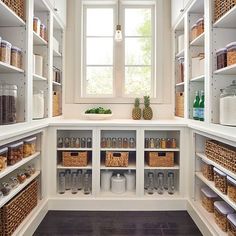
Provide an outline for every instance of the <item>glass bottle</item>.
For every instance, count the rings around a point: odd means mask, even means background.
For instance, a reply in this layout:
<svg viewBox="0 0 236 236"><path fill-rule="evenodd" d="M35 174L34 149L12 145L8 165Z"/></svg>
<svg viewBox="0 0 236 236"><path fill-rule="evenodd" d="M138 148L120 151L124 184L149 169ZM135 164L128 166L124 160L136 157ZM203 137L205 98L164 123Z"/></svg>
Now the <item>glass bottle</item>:
<svg viewBox="0 0 236 236"><path fill-rule="evenodd" d="M82 190L83 188L83 177L82 170L77 170L77 186L78 190Z"/></svg>
<svg viewBox="0 0 236 236"><path fill-rule="evenodd" d="M201 91L201 97L199 103L199 119L200 121L204 121L204 115L205 111L204 113L205 108L204 110L205 104L204 105L205 101L203 100L205 100L204 91Z"/></svg>
<svg viewBox="0 0 236 236"><path fill-rule="evenodd" d="M107 146L107 142L106 138L102 137L101 140L101 148L106 148Z"/></svg>
<svg viewBox="0 0 236 236"><path fill-rule="evenodd" d="M123 138L123 148L128 148L129 146L128 142L128 138Z"/></svg>
<svg viewBox="0 0 236 236"><path fill-rule="evenodd" d="M160 140L161 139L157 138L155 140L155 148L159 149L160 147Z"/></svg>
<svg viewBox="0 0 236 236"><path fill-rule="evenodd" d="M167 148L166 147L166 139L164 138L162 138L160 143L160 147L163 149Z"/></svg>
<svg viewBox="0 0 236 236"><path fill-rule="evenodd" d="M195 95L196 95L195 99L193 103L193 119L195 120L199 120L199 101L200 103L199 91L196 91Z"/></svg>
<svg viewBox="0 0 236 236"><path fill-rule="evenodd" d="M166 146L167 148L171 148L171 139L169 138L167 138L166 142Z"/></svg>
<svg viewBox="0 0 236 236"><path fill-rule="evenodd" d="M118 148L122 148L122 138L120 136L118 139Z"/></svg>
<svg viewBox="0 0 236 236"><path fill-rule="evenodd" d="M71 171L70 170L66 170L65 175L65 189L67 190L71 189Z"/></svg>
<svg viewBox="0 0 236 236"><path fill-rule="evenodd" d="M89 193L90 195L90 187L89 174L87 173L85 173L84 178L84 194L88 195Z"/></svg>
<svg viewBox="0 0 236 236"><path fill-rule="evenodd" d="M111 148L112 146L112 141L110 137L108 138L107 139L107 143L106 144L107 148Z"/></svg>
<svg viewBox="0 0 236 236"><path fill-rule="evenodd" d="M75 141L75 146L76 148L80 148L80 138L78 136Z"/></svg>
<svg viewBox="0 0 236 236"><path fill-rule="evenodd" d="M65 192L65 173L64 172L60 172L59 174L58 185L58 193L60 194L64 194Z"/></svg>
<svg viewBox="0 0 236 236"><path fill-rule="evenodd" d="M77 176L76 172L74 172L72 173L71 182L71 192L72 194L76 194L78 192L77 183Z"/></svg>
<svg viewBox="0 0 236 236"><path fill-rule="evenodd" d="M92 148L92 138L87 138L87 148Z"/></svg>
<svg viewBox="0 0 236 236"><path fill-rule="evenodd" d="M57 143L58 148L63 148L63 139L64 138L60 137L58 139L58 145Z"/></svg>
<svg viewBox="0 0 236 236"><path fill-rule="evenodd" d="M82 138L81 139L81 148L86 148L86 138L84 137Z"/></svg>
<svg viewBox="0 0 236 236"><path fill-rule="evenodd" d="M159 173L158 176L158 180L157 178L158 184L157 183L158 187L157 190L158 194L163 194L164 192L164 174L163 173Z"/></svg>
<svg viewBox="0 0 236 236"><path fill-rule="evenodd" d="M171 141L171 148L177 148L177 142L175 138L172 138Z"/></svg>
<svg viewBox="0 0 236 236"><path fill-rule="evenodd" d="M65 137L64 140L64 146L65 148L69 148L70 146L70 138L69 137Z"/></svg>
<svg viewBox="0 0 236 236"><path fill-rule="evenodd" d="M173 193L174 195L175 190L174 177L174 173L173 172L169 172L168 175L168 193L172 195Z"/></svg>
<svg viewBox="0 0 236 236"><path fill-rule="evenodd" d="M72 137L70 140L70 148L75 148L76 144L75 145L76 139L77 138Z"/></svg>
<svg viewBox="0 0 236 236"><path fill-rule="evenodd" d="M135 138L130 138L129 141L129 148L135 148L136 144L135 146Z"/></svg>
<svg viewBox="0 0 236 236"><path fill-rule="evenodd" d="M148 188L148 173L149 172L145 171L144 176L144 189L147 190Z"/></svg>
<svg viewBox="0 0 236 236"><path fill-rule="evenodd" d="M148 182L147 193L149 194L153 194L154 192L154 174L150 172L148 175Z"/></svg>
<svg viewBox="0 0 236 236"><path fill-rule="evenodd" d="M155 146L154 138L150 138L150 146L148 146L152 149L156 147Z"/></svg>
<svg viewBox="0 0 236 236"><path fill-rule="evenodd" d="M116 148L117 146L117 139L116 138L112 138L112 145L111 143L112 148Z"/></svg>
<svg viewBox="0 0 236 236"><path fill-rule="evenodd" d="M145 138L145 148L149 148L149 138Z"/></svg>

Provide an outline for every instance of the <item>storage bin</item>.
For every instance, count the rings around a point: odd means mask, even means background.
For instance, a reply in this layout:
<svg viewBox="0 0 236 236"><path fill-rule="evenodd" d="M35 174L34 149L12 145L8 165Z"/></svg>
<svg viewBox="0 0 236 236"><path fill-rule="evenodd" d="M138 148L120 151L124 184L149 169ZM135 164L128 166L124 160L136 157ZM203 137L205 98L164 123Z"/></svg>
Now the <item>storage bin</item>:
<svg viewBox="0 0 236 236"><path fill-rule="evenodd" d="M229 198L233 200L235 203L236 201L236 180L228 176L227 177L227 191Z"/></svg>
<svg viewBox="0 0 236 236"><path fill-rule="evenodd" d="M202 188L201 189L201 199L203 207L209 212L212 213L214 212L214 202L218 200L218 198L219 198L217 194L208 187L204 187Z"/></svg>
<svg viewBox="0 0 236 236"><path fill-rule="evenodd" d="M6 147L1 149L0 150L0 171L4 170L7 166L7 160L8 152L8 148Z"/></svg>
<svg viewBox="0 0 236 236"><path fill-rule="evenodd" d="M24 139L23 148L24 157L27 157L33 155L36 151L36 137L35 137L25 140Z"/></svg>
<svg viewBox="0 0 236 236"><path fill-rule="evenodd" d="M221 171L214 167L213 170L214 168L214 177L215 187L219 189L222 193L227 194L227 175Z"/></svg>
<svg viewBox="0 0 236 236"><path fill-rule="evenodd" d="M33 73L39 76L43 76L43 57L40 55L33 55Z"/></svg>
<svg viewBox="0 0 236 236"><path fill-rule="evenodd" d="M148 166L153 167L173 167L174 165L174 152L147 152L147 157L146 157L148 165Z"/></svg>
<svg viewBox="0 0 236 236"><path fill-rule="evenodd" d="M5 40L2 40L1 43L0 59L1 61L10 65L11 61L11 52L12 44L9 42Z"/></svg>
<svg viewBox="0 0 236 236"><path fill-rule="evenodd" d="M22 52L20 48L13 46L11 49L11 65L17 67L17 68L21 68L22 56Z"/></svg>
<svg viewBox="0 0 236 236"><path fill-rule="evenodd" d="M190 37L192 41L196 38L198 37L198 31L197 24L194 24L191 28L191 37Z"/></svg>
<svg viewBox="0 0 236 236"><path fill-rule="evenodd" d="M213 170L214 166L210 164L206 161L204 160L202 164L202 168L201 168L203 176L208 180L210 181L214 181L214 172Z"/></svg>
<svg viewBox="0 0 236 236"><path fill-rule="evenodd" d="M236 236L236 214L230 214L227 216L228 224L228 236Z"/></svg>
<svg viewBox="0 0 236 236"><path fill-rule="evenodd" d="M87 166L88 162L88 152L86 151L84 152L62 152L62 165L66 167L80 167Z"/></svg>
<svg viewBox="0 0 236 236"><path fill-rule="evenodd" d="M221 231L227 232L228 227L227 226L227 215L232 214L234 211L234 209L229 206L226 202L222 201L218 201L214 202L214 215L216 224L223 230Z"/></svg>
<svg viewBox="0 0 236 236"><path fill-rule="evenodd" d="M175 111L175 115L179 117L184 117L184 92L176 92L176 101L175 99L176 104Z"/></svg>
<svg viewBox="0 0 236 236"><path fill-rule="evenodd" d="M111 152L107 151L106 153L105 162L105 166L108 167L127 167L129 163L129 152Z"/></svg>
<svg viewBox="0 0 236 236"><path fill-rule="evenodd" d="M197 25L197 32L198 36L202 34L204 31L204 18L200 18L196 23Z"/></svg>
<svg viewBox="0 0 236 236"><path fill-rule="evenodd" d="M236 5L236 0L214 0L214 17L216 22L219 19L225 14L232 8Z"/></svg>
<svg viewBox="0 0 236 236"><path fill-rule="evenodd" d="M13 165L21 160L22 160L23 156L23 142L19 142L14 144L13 144L8 147L8 156L7 161L8 165Z"/></svg>
<svg viewBox="0 0 236 236"><path fill-rule="evenodd" d="M217 65L217 70L220 69L221 69L227 66L227 50L226 48L223 48L219 49L217 52L216 50Z"/></svg>
<svg viewBox="0 0 236 236"><path fill-rule="evenodd" d="M233 42L231 43L226 46L227 50L227 66L230 66L236 64L236 42Z"/></svg>

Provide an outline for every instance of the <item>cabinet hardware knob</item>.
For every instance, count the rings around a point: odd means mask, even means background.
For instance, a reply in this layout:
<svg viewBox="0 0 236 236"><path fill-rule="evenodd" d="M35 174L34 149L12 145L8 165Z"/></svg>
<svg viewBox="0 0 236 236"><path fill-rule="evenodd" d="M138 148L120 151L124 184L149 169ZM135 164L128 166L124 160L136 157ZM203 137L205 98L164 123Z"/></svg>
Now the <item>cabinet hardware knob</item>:
<svg viewBox="0 0 236 236"><path fill-rule="evenodd" d="M53 8L55 9L53 10L57 12L59 10L57 8Z"/></svg>
<svg viewBox="0 0 236 236"><path fill-rule="evenodd" d="M184 12L184 9L181 9L180 12Z"/></svg>

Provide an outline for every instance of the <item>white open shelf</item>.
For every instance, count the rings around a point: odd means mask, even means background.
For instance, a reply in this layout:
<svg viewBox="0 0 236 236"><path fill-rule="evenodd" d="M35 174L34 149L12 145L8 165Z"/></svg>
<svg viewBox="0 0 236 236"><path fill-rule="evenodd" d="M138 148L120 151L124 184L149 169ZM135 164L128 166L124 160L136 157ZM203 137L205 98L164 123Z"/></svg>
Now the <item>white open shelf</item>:
<svg viewBox="0 0 236 236"><path fill-rule="evenodd" d="M132 151L136 151L136 148L102 148L99 150L104 151L115 151L113 152L125 151L129 152Z"/></svg>
<svg viewBox="0 0 236 236"><path fill-rule="evenodd" d="M175 86L177 87L182 86L184 86L185 82L181 82L179 84L178 82Z"/></svg>
<svg viewBox="0 0 236 236"><path fill-rule="evenodd" d="M25 26L25 22L13 11L1 1L0 2L0 26Z"/></svg>
<svg viewBox="0 0 236 236"><path fill-rule="evenodd" d="M40 152L36 152L36 153L28 157L24 158L20 161L14 165L10 166L9 166L4 170L0 172L0 179L9 174L15 170L19 168L32 160L40 156Z"/></svg>
<svg viewBox="0 0 236 236"><path fill-rule="evenodd" d="M193 46L204 46L205 33L204 32L196 38L190 42L190 45Z"/></svg>
<svg viewBox="0 0 236 236"><path fill-rule="evenodd" d="M35 32L33 32L33 41L34 45L40 45L45 46L49 43L47 41L42 38L42 37Z"/></svg>
<svg viewBox="0 0 236 236"><path fill-rule="evenodd" d="M92 148L57 148L57 151L92 151Z"/></svg>
<svg viewBox="0 0 236 236"><path fill-rule="evenodd" d="M101 163L100 169L102 170L106 169L111 170L136 170L136 163L133 161L134 162L130 161L127 167L106 167L104 162Z"/></svg>
<svg viewBox="0 0 236 236"><path fill-rule="evenodd" d="M184 50L181 51L176 54L176 58L183 57L184 55Z"/></svg>
<svg viewBox="0 0 236 236"><path fill-rule="evenodd" d="M0 73L24 73L24 70L8 64L0 61Z"/></svg>
<svg viewBox="0 0 236 236"><path fill-rule="evenodd" d="M53 56L56 57L62 57L62 54L59 52L53 49Z"/></svg>
<svg viewBox="0 0 236 236"><path fill-rule="evenodd" d="M229 66L215 71L214 74L217 75L236 75L236 64Z"/></svg>
<svg viewBox="0 0 236 236"><path fill-rule="evenodd" d="M99 196L102 197L113 197L117 198L122 197L120 198L126 197L124 198L134 197L136 196L136 192L134 191L127 191L124 193L120 194L116 194L110 191L105 191L107 192L101 191L100 190Z"/></svg>
<svg viewBox="0 0 236 236"><path fill-rule="evenodd" d="M144 169L153 170L179 170L180 168L181 167L177 164L174 165L174 167L151 167L147 164L146 163Z"/></svg>
<svg viewBox="0 0 236 236"><path fill-rule="evenodd" d="M196 156L200 158L204 161L206 161L210 164L214 166L226 174L230 176L234 179L236 179L236 174L225 168L213 161L207 158L207 156L203 153L196 153Z"/></svg>
<svg viewBox="0 0 236 236"><path fill-rule="evenodd" d="M236 206L235 202L234 202L225 194L224 194L219 190L215 187L214 182L215 181L210 181L205 178L201 172L196 172L196 176L210 188L219 196L233 208L236 210Z"/></svg>
<svg viewBox="0 0 236 236"><path fill-rule="evenodd" d="M191 79L190 82L204 82L205 76L206 75L200 75L202 76L198 76Z"/></svg>
<svg viewBox="0 0 236 236"><path fill-rule="evenodd" d="M47 78L46 78L42 76L36 75L38 74L33 74L33 79L36 81L47 81Z"/></svg>
<svg viewBox="0 0 236 236"><path fill-rule="evenodd" d="M218 28L236 28L236 6L234 6L234 7L219 19L213 24L213 27Z"/></svg>
<svg viewBox="0 0 236 236"><path fill-rule="evenodd" d="M66 200L70 199L85 198L91 198L92 196L92 194L84 194L83 190L77 190L79 191L75 194L73 194L72 195L71 190L66 190L66 192L62 194L58 193L57 192L57 196L56 194L57 198L65 198Z"/></svg>
<svg viewBox="0 0 236 236"><path fill-rule="evenodd" d="M53 85L57 86L61 86L61 83L60 83L53 81Z"/></svg>
<svg viewBox="0 0 236 236"><path fill-rule="evenodd" d="M87 166L75 167L67 167L63 166L60 164L57 165L57 169L60 170L71 169L71 170L86 169L92 169L92 164L90 161L90 164L89 162Z"/></svg>
<svg viewBox="0 0 236 236"><path fill-rule="evenodd" d="M156 189L155 189L153 194L148 194L146 189L144 193L145 197L159 199L166 199L171 200L169 199L177 200L175 199L180 198L180 195L178 191L177 191L173 194L168 194L168 191L165 189L163 194L158 194Z"/></svg>
<svg viewBox="0 0 236 236"><path fill-rule="evenodd" d="M181 150L178 148L164 148L166 149L158 148L145 148L144 151L151 151L166 152L170 152L170 151L174 152L178 152Z"/></svg>
<svg viewBox="0 0 236 236"><path fill-rule="evenodd" d="M28 179L26 179L24 183L21 184L10 192L9 195L3 197L0 201L0 207L2 207L4 205L15 196L23 189L31 182L40 175L40 171L36 171L34 175L33 175Z"/></svg>

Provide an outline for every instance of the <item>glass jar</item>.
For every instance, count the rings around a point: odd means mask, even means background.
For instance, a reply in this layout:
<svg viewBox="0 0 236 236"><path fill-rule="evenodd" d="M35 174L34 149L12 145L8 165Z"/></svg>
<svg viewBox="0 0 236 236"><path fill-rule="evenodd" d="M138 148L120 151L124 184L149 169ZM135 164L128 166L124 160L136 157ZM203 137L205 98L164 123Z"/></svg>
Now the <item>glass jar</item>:
<svg viewBox="0 0 236 236"><path fill-rule="evenodd" d="M101 148L106 148L107 146L107 141L105 137L102 137L101 140Z"/></svg>
<svg viewBox="0 0 236 236"><path fill-rule="evenodd" d="M117 146L117 139L116 138L112 138L112 146L111 144L112 148L117 148L118 144Z"/></svg>
<svg viewBox="0 0 236 236"><path fill-rule="evenodd" d="M155 140L155 148L159 149L160 147L160 140L161 139L157 138Z"/></svg>
<svg viewBox="0 0 236 236"><path fill-rule="evenodd" d="M164 138L162 138L160 142L160 148L165 149L166 147L166 139Z"/></svg>
<svg viewBox="0 0 236 236"><path fill-rule="evenodd" d="M230 66L236 64L236 42L233 42L231 43L226 46L227 50L227 66Z"/></svg>
<svg viewBox="0 0 236 236"><path fill-rule="evenodd" d="M39 18L38 17L34 17L33 20L33 31L39 35L40 35L40 28L41 22Z"/></svg>
<svg viewBox="0 0 236 236"><path fill-rule="evenodd" d="M65 148L69 148L70 146L70 138L69 137L65 137L64 140L64 146Z"/></svg>
<svg viewBox="0 0 236 236"><path fill-rule="evenodd" d="M10 184L11 189L14 189L18 187L19 186L19 182L17 178L15 177L11 177L9 181L9 186Z"/></svg>
<svg viewBox="0 0 236 236"><path fill-rule="evenodd" d="M122 148L122 138L120 136L118 139L118 148Z"/></svg>
<svg viewBox="0 0 236 236"><path fill-rule="evenodd" d="M84 137L82 138L81 139L81 148L86 148L86 138Z"/></svg>
<svg viewBox="0 0 236 236"><path fill-rule="evenodd" d="M5 182L3 182L2 185L1 192L3 193L3 197L4 196L10 195L9 194L11 190L11 188L9 184Z"/></svg>
<svg viewBox="0 0 236 236"><path fill-rule="evenodd" d="M151 171L150 173L149 171L148 176L147 183L148 181L147 186L147 193L151 195L152 194L154 194L154 175Z"/></svg>
<svg viewBox="0 0 236 236"><path fill-rule="evenodd" d="M178 66L177 70L178 74L176 83L178 84L179 83L184 82L184 57L179 57L178 59L178 63L177 67Z"/></svg>
<svg viewBox="0 0 236 236"><path fill-rule="evenodd" d="M235 126L236 126L236 111L235 107L236 101L236 80L234 80L231 85L225 88L220 90L221 94L220 95L220 124L224 125Z"/></svg>
<svg viewBox="0 0 236 236"><path fill-rule="evenodd" d="M76 139L77 138L71 137L70 140L70 148L75 148L76 144L75 145Z"/></svg>
<svg viewBox="0 0 236 236"><path fill-rule="evenodd" d="M71 171L70 170L66 170L65 173L65 188L66 190L70 190L71 188Z"/></svg>
<svg viewBox="0 0 236 236"><path fill-rule="evenodd" d="M88 137L90 138L87 138L87 148L92 148L92 138Z"/></svg>
<svg viewBox="0 0 236 236"><path fill-rule="evenodd" d="M107 141L106 146L107 144L107 148L111 148L112 146L112 139L109 137L108 136L106 143Z"/></svg>
<svg viewBox="0 0 236 236"><path fill-rule="evenodd" d="M11 52L12 44L5 40L2 40L1 43L1 52L0 56L1 54L0 61L1 61L10 65L11 61Z"/></svg>
<svg viewBox="0 0 236 236"><path fill-rule="evenodd" d="M128 142L128 138L123 138L123 148L128 148L129 146Z"/></svg>
<svg viewBox="0 0 236 236"><path fill-rule="evenodd" d="M21 68L22 56L22 50L20 48L13 46L11 49L11 65L17 67L17 68Z"/></svg>
<svg viewBox="0 0 236 236"><path fill-rule="evenodd" d="M40 24L40 35L45 41L46 39L46 26L44 24Z"/></svg>
<svg viewBox="0 0 236 236"><path fill-rule="evenodd" d="M33 97L33 119L43 119L44 117L44 108L45 110L44 103L44 91L42 90L34 90Z"/></svg>
<svg viewBox="0 0 236 236"><path fill-rule="evenodd" d="M24 171L24 173L26 177L26 178L30 178L32 175L32 173L30 169L28 168L27 167Z"/></svg>
<svg viewBox="0 0 236 236"><path fill-rule="evenodd" d="M202 34L204 31L204 18L200 18L196 23L197 25L197 32L198 36Z"/></svg>
<svg viewBox="0 0 236 236"><path fill-rule="evenodd" d="M172 194L170 195L174 194L175 190L175 186L174 173L172 172L168 172L168 194Z"/></svg>
<svg viewBox="0 0 236 236"><path fill-rule="evenodd" d="M65 173L64 172L60 172L59 174L58 185L58 193L63 194L65 193Z"/></svg>
<svg viewBox="0 0 236 236"><path fill-rule="evenodd" d="M149 148L149 138L145 138L145 148Z"/></svg>
<svg viewBox="0 0 236 236"><path fill-rule="evenodd" d="M80 148L80 139L81 138L77 137L75 143L75 148Z"/></svg>
<svg viewBox="0 0 236 236"><path fill-rule="evenodd" d="M82 190L83 188L83 175L82 170L77 170L77 186L78 190Z"/></svg>
<svg viewBox="0 0 236 236"><path fill-rule="evenodd" d="M134 149L136 145L135 142L135 138L130 138L129 141L129 148L130 148Z"/></svg>
<svg viewBox="0 0 236 236"><path fill-rule="evenodd" d="M88 173L85 173L84 178L84 194L86 195L90 194L91 190L90 189L90 177Z"/></svg>
<svg viewBox="0 0 236 236"><path fill-rule="evenodd" d="M217 67L217 71L219 69L225 68L223 67L227 67L227 50L226 48L222 48L217 51L216 52Z"/></svg>
<svg viewBox="0 0 236 236"><path fill-rule="evenodd" d="M155 143L154 138L150 138L149 142L150 144L149 143L149 148L153 149L154 147L155 149Z"/></svg>
<svg viewBox="0 0 236 236"><path fill-rule="evenodd" d="M8 165L13 165L17 163L18 162L23 159L23 142L19 142L14 144L13 144L8 147L8 160L7 158Z"/></svg>
<svg viewBox="0 0 236 236"><path fill-rule="evenodd" d="M20 184L25 182L26 178L26 175L25 174L21 172L21 174L20 172L17 176L17 178Z"/></svg>
<svg viewBox="0 0 236 236"><path fill-rule="evenodd" d="M162 173L158 173L157 184L157 190L158 194L163 194L164 192L164 174Z"/></svg>
<svg viewBox="0 0 236 236"><path fill-rule="evenodd" d="M0 171L4 170L7 166L7 160L8 152L8 148L6 147L1 149L0 150Z"/></svg>
<svg viewBox="0 0 236 236"><path fill-rule="evenodd" d="M177 149L177 142L175 138L172 138L171 141L171 148L175 149L176 147Z"/></svg>
<svg viewBox="0 0 236 236"><path fill-rule="evenodd" d="M27 157L31 156L32 155L36 152L36 137L31 138L26 140L24 140L23 145L23 154L24 158Z"/></svg>
<svg viewBox="0 0 236 236"><path fill-rule="evenodd" d="M28 169L31 173L31 175L35 174L36 170L34 166L35 165L30 165L29 164Z"/></svg>
<svg viewBox="0 0 236 236"><path fill-rule="evenodd" d="M171 148L171 139L169 138L167 138L166 143L166 148Z"/></svg>
<svg viewBox="0 0 236 236"><path fill-rule="evenodd" d="M57 147L59 148L63 148L63 138L61 137L58 138Z"/></svg>
<svg viewBox="0 0 236 236"><path fill-rule="evenodd" d="M78 181L77 180L77 176L76 172L74 172L72 173L71 182L71 192L72 194L76 194L78 191L77 185Z"/></svg>

